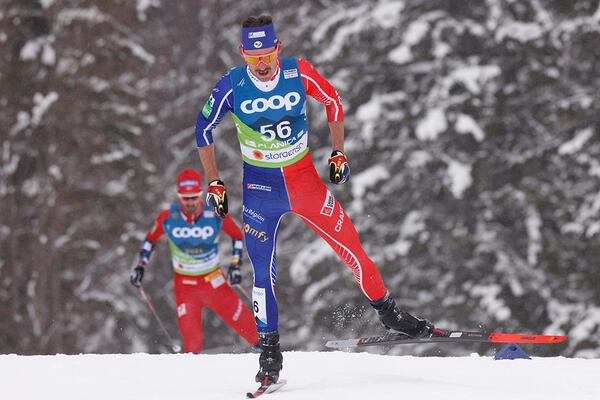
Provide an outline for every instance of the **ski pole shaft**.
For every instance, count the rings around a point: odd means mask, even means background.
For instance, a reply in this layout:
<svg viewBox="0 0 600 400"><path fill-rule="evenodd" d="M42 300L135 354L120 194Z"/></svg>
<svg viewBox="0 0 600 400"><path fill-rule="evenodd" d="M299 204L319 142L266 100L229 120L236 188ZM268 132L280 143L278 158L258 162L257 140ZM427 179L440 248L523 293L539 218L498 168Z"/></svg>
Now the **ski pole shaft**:
<svg viewBox="0 0 600 400"><path fill-rule="evenodd" d="M151 310L156 320L163 331L168 338L171 345L172 352L178 353L181 349L179 345L175 344L173 339L166 329L158 315L149 297L146 293L141 284L138 288L143 297Z"/></svg>
<svg viewBox="0 0 600 400"><path fill-rule="evenodd" d="M244 296L251 304L252 302L251 296L248 293L244 288L244 287L239 284L235 284L237 285L234 285Z"/></svg>

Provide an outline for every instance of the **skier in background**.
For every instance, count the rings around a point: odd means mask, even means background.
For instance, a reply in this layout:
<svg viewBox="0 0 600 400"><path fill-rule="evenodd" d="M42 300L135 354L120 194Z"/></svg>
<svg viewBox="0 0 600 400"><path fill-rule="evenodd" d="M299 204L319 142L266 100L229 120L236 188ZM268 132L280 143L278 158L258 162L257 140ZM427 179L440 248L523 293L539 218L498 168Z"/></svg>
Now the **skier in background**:
<svg viewBox="0 0 600 400"><path fill-rule="evenodd" d="M200 158L208 180L207 201L219 216L226 217L228 211L226 190L217 170L212 132L227 112L231 112L235 124L243 158L243 212L246 246L254 271L253 307L262 349L256 381L266 384L277 382L282 365L278 328L278 311L274 288L276 278L275 243L281 217L289 211L297 214L334 249L337 254L351 269L358 285L378 313L380 319L386 327L413 337L426 337L432 334L433 326L425 320L398 309L389 294L374 263L365 254L354 226L336 199L319 178L308 150L306 114L306 95L310 95L325 105L332 142L332 152L328 164L331 183L342 184L348 180L350 170L344 150L344 131L343 112L340 97L331 84L322 77L309 62L300 59L279 57L282 46L278 39L270 16L247 17L242 24L242 41L239 50L246 64L233 68L217 83L203 109L198 115L195 134Z"/></svg>
<svg viewBox="0 0 600 400"><path fill-rule="evenodd" d="M257 330L251 313L232 288L228 285L219 265L218 240L221 229L233 239L233 259L227 273L227 279L230 285L240 284L242 277L239 268L242 262L243 236L240 229L230 216L223 219L217 217L211 209L205 210L202 195L202 175L192 169L187 169L179 173L177 187L180 204L172 204L169 208L159 213L150 232L146 236L140 249L139 260L131 274L130 281L134 286L139 287L143 279L145 267L157 241L165 234L168 236L174 272L174 287L179 327L185 344L185 352L199 353L202 348L202 311L205 306L211 309L251 345L258 346Z"/></svg>

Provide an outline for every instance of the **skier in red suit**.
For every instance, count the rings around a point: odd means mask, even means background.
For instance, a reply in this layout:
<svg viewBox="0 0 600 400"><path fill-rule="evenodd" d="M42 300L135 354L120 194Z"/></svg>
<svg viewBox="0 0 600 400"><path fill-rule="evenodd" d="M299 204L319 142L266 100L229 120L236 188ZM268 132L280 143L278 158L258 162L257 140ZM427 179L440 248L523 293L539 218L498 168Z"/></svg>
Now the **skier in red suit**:
<svg viewBox="0 0 600 400"><path fill-rule="evenodd" d="M178 175L178 194L181 204L173 204L158 215L152 228L143 241L138 263L132 272L130 280L134 286L139 286L143 278L145 267L156 243L163 235L167 234L171 251L174 274L174 287L178 321L186 352L199 353L202 349L202 311L204 307L210 308L251 345L257 345L258 341L256 325L251 313L229 284L234 285L241 283L240 267L243 245L243 235L241 230L229 215L223 219L217 217L211 208L205 209L205 204L202 199L202 175L192 169L186 169ZM221 230L233 239L233 258L228 270L226 279L219 265L218 239Z"/></svg>

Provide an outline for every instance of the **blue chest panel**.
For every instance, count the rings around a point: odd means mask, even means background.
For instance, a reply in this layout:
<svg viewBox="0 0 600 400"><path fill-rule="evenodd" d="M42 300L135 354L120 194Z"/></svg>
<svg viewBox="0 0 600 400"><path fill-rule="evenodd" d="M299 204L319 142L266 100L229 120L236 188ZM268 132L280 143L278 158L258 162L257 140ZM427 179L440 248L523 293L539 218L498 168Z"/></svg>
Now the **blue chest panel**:
<svg viewBox="0 0 600 400"><path fill-rule="evenodd" d="M234 97L233 113L245 124L259 132L263 123L271 123L303 117L305 122L305 102L306 96L299 70L297 60L292 58L281 58L280 77L277 86L269 92L263 92L256 87L248 75L246 66L240 66L230 70L231 81Z"/></svg>
<svg viewBox="0 0 600 400"><path fill-rule="evenodd" d="M306 95L297 60L293 58L282 58L280 67L279 80L275 88L268 92L264 92L257 88L248 74L247 66L234 67L230 72L234 101L232 114L236 127L244 161L257 166L272 167L279 167L289 165L296 161L307 152Z"/></svg>
<svg viewBox="0 0 600 400"><path fill-rule="evenodd" d="M195 258L212 250L218 251L218 245L216 240L222 226L222 222L209 207L205 207L199 219L193 224L189 224L185 221L185 217L181 213L180 206L176 204L172 204L169 211L169 218L164 222L163 227L169 238L171 243L184 253Z"/></svg>

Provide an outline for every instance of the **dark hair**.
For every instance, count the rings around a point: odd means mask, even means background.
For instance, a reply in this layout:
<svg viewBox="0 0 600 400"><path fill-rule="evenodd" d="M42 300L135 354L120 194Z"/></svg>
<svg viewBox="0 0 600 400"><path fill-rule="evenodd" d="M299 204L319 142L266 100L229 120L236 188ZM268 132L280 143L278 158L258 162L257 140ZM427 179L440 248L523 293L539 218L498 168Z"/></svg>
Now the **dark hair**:
<svg viewBox="0 0 600 400"><path fill-rule="evenodd" d="M264 26L269 25L273 23L272 18L270 15L262 15L258 16L250 16L244 19L242 23L242 27L247 28L252 28Z"/></svg>

